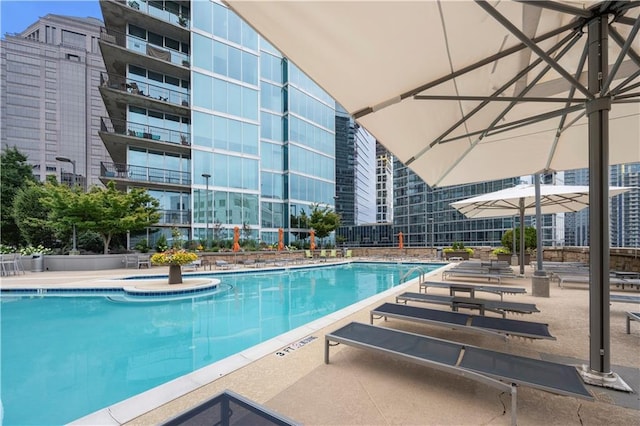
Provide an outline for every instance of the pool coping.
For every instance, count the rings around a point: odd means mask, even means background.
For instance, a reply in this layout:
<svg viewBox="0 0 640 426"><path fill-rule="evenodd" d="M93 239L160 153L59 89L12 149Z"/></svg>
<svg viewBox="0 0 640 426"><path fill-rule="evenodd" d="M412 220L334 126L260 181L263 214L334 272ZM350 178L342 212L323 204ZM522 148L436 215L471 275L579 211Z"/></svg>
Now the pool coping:
<svg viewBox="0 0 640 426"><path fill-rule="evenodd" d="M162 405L179 398L268 355L275 354L288 347L302 342L311 337L318 338L312 334L363 309L367 306L377 301L382 300L416 284L421 277L417 277L413 279L355 303L326 316L296 328L197 370L164 383L153 388L79 418L69 423L71 425L120 425L131 421L140 416L157 408ZM439 272L441 268L449 265L443 264L426 275L430 275ZM424 264L424 262L403 262L408 263ZM325 266L316 264L311 266Z"/></svg>

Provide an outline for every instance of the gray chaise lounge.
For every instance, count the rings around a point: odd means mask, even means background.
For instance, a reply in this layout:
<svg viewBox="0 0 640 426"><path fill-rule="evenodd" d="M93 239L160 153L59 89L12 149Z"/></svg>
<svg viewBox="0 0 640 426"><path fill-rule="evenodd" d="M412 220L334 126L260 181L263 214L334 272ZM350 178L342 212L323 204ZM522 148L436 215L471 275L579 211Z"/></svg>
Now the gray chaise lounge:
<svg viewBox="0 0 640 426"><path fill-rule="evenodd" d="M450 312L400 304L386 303L370 311L370 323L373 324L374 318L391 318L456 329L469 331L501 337L514 336L532 339L540 339L557 340L549 333L548 324L542 323L500 318L474 315L457 312Z"/></svg>
<svg viewBox="0 0 640 426"><path fill-rule="evenodd" d="M557 394L592 400L593 396L588 391L575 367L488 350L477 347L376 326L353 322L325 336L325 345L324 362L329 365L329 347L341 343L362 349L366 349L475 380L511 394L511 424L517 425L517 386L522 385Z"/></svg>

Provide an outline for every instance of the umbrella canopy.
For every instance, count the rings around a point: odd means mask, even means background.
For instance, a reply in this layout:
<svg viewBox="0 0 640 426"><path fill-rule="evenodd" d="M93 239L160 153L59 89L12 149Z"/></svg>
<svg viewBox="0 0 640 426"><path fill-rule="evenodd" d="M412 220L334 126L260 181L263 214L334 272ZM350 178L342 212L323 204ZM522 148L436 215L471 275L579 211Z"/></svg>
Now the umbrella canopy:
<svg viewBox="0 0 640 426"><path fill-rule="evenodd" d="M312 230L310 232L310 250L315 250L316 246L315 243L315 232L316 231Z"/></svg>
<svg viewBox="0 0 640 426"><path fill-rule="evenodd" d="M239 241L240 239L240 229L237 225L235 228L234 226L234 232L233 249L232 247L233 252L238 252L240 249Z"/></svg>
<svg viewBox="0 0 640 426"><path fill-rule="evenodd" d="M398 247L399 249L403 249L404 245L403 234L402 232L399 232L398 237Z"/></svg>
<svg viewBox="0 0 640 426"><path fill-rule="evenodd" d="M531 184L525 184L470 198L451 203L453 207L469 218L484 218L510 216L522 213L526 216L534 215L536 199L535 194L535 186ZM540 185L540 205L542 214L547 214L567 212L577 212L589 206L589 186L553 185ZM609 192L609 197L621 194L632 189L625 187L610 187Z"/></svg>
<svg viewBox="0 0 640 426"><path fill-rule="evenodd" d="M467 217L472 218L486 218L519 215L521 219L520 232L520 273L524 275L524 226L523 222L524 216L536 214L536 200L535 185L529 184L524 184L451 203L451 205ZM553 185L540 185L540 214L546 214L566 212L576 212L589 206L589 186ZM623 187L610 187L609 196L615 196L631 190L631 188ZM540 233L539 222L537 222L538 228L536 232Z"/></svg>
<svg viewBox="0 0 640 426"><path fill-rule="evenodd" d="M284 232L282 228L279 228L278 233L278 251L282 251L284 248Z"/></svg>
<svg viewBox="0 0 640 426"><path fill-rule="evenodd" d="M635 90L640 82L639 2L613 1L434 1L407 2L345 1L266 1L224 0L234 10L337 101L382 144L431 186L442 186L588 167L590 171L590 205L590 236L591 297L590 302L590 369L597 384L610 384L609 300L608 165L640 161L640 91Z"/></svg>
<svg viewBox="0 0 640 426"><path fill-rule="evenodd" d="M620 94L608 106L611 139L617 142L611 146L609 158L611 164L640 161L640 103L630 103L628 98L639 99L638 91L627 91L640 81L638 59L634 54L619 56L627 39L640 52L636 34L639 9L626 2L599 3L594 1L548 2L419 1L415 2L339 1L230 1L226 2L284 54L330 94L394 155L433 187L533 174L543 171L576 169L588 166L587 103L596 97L585 87L588 67L587 26L600 16L611 20L608 48L612 79L604 93ZM505 161L513 158L521 158L527 161Z"/></svg>

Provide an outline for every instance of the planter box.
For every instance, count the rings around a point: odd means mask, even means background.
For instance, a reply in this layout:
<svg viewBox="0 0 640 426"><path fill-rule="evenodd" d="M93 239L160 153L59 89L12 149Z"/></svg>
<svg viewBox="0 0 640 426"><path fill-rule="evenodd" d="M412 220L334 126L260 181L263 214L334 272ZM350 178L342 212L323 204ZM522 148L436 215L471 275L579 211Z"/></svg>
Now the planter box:
<svg viewBox="0 0 640 426"><path fill-rule="evenodd" d="M451 251L449 252L444 252L445 258L448 260L453 257L456 258L461 258L464 260L469 260L469 253L466 251Z"/></svg>
<svg viewBox="0 0 640 426"><path fill-rule="evenodd" d="M498 261L505 262L508 264L512 264L511 263L512 254L508 253L499 253L501 254L496 254L497 258Z"/></svg>

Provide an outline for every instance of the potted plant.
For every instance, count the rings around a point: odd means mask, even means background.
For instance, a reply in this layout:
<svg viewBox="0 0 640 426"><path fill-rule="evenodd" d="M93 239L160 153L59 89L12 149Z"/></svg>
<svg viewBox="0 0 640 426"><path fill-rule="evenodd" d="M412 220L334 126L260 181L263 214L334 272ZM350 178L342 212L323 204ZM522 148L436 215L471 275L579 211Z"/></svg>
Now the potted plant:
<svg viewBox="0 0 640 426"><path fill-rule="evenodd" d="M498 261L504 261L510 264L511 258L511 251L509 248L505 247L498 247L498 248L493 249L492 254L496 256Z"/></svg>
<svg viewBox="0 0 640 426"><path fill-rule="evenodd" d="M461 258L464 260L469 260L472 255L474 254L474 250L470 248L466 248L462 242L454 242L451 247L443 249L443 253L444 253L447 260L451 258Z"/></svg>
<svg viewBox="0 0 640 426"><path fill-rule="evenodd" d="M531 260L531 253L535 251L537 247L537 232L535 227L527 226L524 230L524 241L525 249L524 264L529 264ZM503 235L501 242L504 247L514 247L513 238L514 230L508 230ZM518 226L515 230L515 248L519 260L520 242L520 229Z"/></svg>
<svg viewBox="0 0 640 426"><path fill-rule="evenodd" d="M178 22L180 26L185 27L186 27L187 23L187 20L181 13L178 17Z"/></svg>
<svg viewBox="0 0 640 426"><path fill-rule="evenodd" d="M173 249L173 248L162 252L153 254L151 257L151 263L155 265L169 265L169 271L168 284L178 284L182 283L182 273L181 266L187 264L192 263L198 259L197 253L189 252L183 249Z"/></svg>

